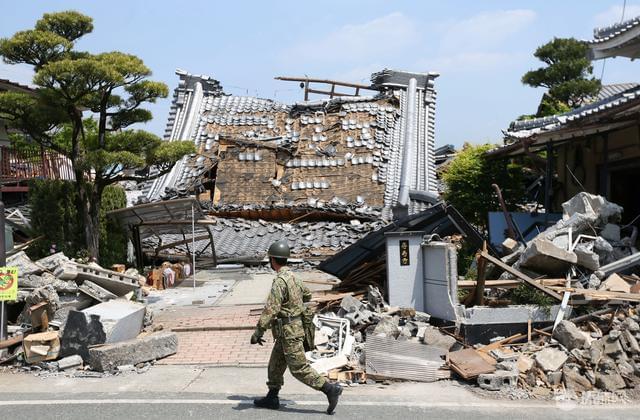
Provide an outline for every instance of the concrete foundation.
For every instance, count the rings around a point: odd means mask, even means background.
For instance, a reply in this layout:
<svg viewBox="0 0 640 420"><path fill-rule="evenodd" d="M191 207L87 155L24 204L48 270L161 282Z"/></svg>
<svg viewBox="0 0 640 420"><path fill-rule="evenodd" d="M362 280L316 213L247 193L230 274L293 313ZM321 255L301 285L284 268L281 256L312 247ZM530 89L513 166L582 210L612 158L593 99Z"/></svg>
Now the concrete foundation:
<svg viewBox="0 0 640 420"><path fill-rule="evenodd" d="M92 348L89 351L90 366L94 370L102 372L114 370L119 366L126 365L132 365L162 358L176 353L178 346L178 335L172 332L159 332L136 339Z"/></svg>

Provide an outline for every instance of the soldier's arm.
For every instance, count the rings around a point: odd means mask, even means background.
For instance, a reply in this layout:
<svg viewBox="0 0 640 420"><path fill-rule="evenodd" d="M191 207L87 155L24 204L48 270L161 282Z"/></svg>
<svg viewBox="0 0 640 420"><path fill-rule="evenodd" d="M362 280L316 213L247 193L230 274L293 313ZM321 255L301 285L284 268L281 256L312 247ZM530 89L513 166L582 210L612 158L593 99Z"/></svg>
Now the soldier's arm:
<svg viewBox="0 0 640 420"><path fill-rule="evenodd" d="M301 281L300 282L302 293L303 302L308 302L311 300L312 296L312 294L308 287Z"/></svg>
<svg viewBox="0 0 640 420"><path fill-rule="evenodd" d="M276 279L273 284L264 309L257 324L256 331L261 337L270 326L272 321L281 309L283 294L283 283L280 279Z"/></svg>

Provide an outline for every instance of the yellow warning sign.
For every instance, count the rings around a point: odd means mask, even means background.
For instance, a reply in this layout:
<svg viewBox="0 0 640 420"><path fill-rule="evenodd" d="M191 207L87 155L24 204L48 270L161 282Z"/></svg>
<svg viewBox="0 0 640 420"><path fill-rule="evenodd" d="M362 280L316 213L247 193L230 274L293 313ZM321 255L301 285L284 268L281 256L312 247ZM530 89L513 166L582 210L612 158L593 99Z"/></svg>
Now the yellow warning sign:
<svg viewBox="0 0 640 420"><path fill-rule="evenodd" d="M0 301L13 301L17 299L18 283L18 267L0 267Z"/></svg>

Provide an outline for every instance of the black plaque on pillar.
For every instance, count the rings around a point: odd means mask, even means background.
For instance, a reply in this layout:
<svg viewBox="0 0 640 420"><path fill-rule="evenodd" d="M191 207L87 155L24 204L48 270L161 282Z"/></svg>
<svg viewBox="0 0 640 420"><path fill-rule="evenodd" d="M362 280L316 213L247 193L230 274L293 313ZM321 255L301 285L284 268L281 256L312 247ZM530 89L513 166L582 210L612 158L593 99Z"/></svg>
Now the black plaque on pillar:
<svg viewBox="0 0 640 420"><path fill-rule="evenodd" d="M400 254L400 265L402 266L406 266L410 265L409 245L409 241L407 240L400 240L399 242Z"/></svg>

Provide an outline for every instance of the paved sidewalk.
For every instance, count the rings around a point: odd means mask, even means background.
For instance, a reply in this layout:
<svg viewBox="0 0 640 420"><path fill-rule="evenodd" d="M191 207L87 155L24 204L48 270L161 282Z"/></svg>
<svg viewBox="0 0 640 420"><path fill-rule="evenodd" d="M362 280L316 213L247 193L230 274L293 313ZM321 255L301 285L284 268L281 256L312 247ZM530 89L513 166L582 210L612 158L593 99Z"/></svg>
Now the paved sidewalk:
<svg viewBox="0 0 640 420"><path fill-rule="evenodd" d="M158 364L202 364L216 366L267 366L273 344L270 332L265 333L266 343L262 346L250 344L250 338L255 328L262 305L238 305L203 308L183 308L163 311L155 318L155 323L163 325L165 329L171 329L178 334L179 341L177 354L158 360Z"/></svg>

